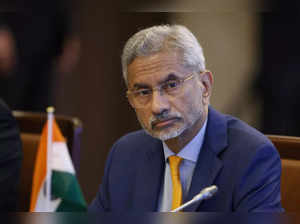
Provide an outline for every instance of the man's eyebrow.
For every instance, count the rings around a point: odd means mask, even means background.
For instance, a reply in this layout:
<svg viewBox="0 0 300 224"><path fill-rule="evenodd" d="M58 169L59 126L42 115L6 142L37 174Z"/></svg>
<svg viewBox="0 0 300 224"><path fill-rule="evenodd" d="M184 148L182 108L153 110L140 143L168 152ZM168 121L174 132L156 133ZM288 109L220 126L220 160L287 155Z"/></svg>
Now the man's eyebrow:
<svg viewBox="0 0 300 224"><path fill-rule="evenodd" d="M167 82L171 80L175 80L179 79L179 77L173 73L170 73L166 78L159 82L161 84Z"/></svg>
<svg viewBox="0 0 300 224"><path fill-rule="evenodd" d="M160 81L159 80L159 84L161 84L167 82L171 80L177 80L179 77L173 73L170 73L167 77ZM151 88L148 84L140 83L136 83L133 85L133 89L138 89Z"/></svg>
<svg viewBox="0 0 300 224"><path fill-rule="evenodd" d="M150 88L150 86L146 84L141 83L137 83L133 85L133 89L143 89Z"/></svg>

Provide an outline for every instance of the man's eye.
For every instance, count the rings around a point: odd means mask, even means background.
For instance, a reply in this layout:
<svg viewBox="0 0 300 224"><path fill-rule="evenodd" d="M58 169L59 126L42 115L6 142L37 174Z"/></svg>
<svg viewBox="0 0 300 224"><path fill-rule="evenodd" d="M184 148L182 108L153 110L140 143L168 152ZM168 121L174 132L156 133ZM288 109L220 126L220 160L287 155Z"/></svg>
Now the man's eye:
<svg viewBox="0 0 300 224"><path fill-rule="evenodd" d="M174 89L178 87L179 83L178 81L172 81L165 83L166 84L162 87L167 90L170 89L168 90Z"/></svg>
<svg viewBox="0 0 300 224"><path fill-rule="evenodd" d="M147 96L151 95L152 91L149 89L144 89L136 91L137 96Z"/></svg>

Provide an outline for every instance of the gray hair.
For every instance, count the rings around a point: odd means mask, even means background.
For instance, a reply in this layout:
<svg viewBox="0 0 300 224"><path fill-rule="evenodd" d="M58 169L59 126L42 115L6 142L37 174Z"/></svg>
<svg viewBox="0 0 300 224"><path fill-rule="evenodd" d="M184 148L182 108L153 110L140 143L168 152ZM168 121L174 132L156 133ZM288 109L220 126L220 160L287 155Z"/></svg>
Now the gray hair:
<svg viewBox="0 0 300 224"><path fill-rule="evenodd" d="M205 60L202 48L194 35L185 27L181 25L161 25L159 26L154 26L140 31L133 35L127 42L124 47L122 57L122 63L123 77L125 81L126 85L128 85L128 81L127 74L128 76L127 68L134 60L136 58L140 56L146 56L163 51L172 51L176 50L181 53L182 58L184 66L192 68L195 72L200 72L205 70Z"/></svg>

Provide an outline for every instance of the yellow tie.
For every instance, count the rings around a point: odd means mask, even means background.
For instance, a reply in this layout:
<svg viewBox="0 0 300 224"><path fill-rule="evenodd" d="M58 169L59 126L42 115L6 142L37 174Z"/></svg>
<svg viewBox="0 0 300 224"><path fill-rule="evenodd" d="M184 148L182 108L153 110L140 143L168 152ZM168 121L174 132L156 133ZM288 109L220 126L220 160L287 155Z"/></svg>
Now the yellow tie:
<svg viewBox="0 0 300 224"><path fill-rule="evenodd" d="M169 161L171 172L173 189L172 198L172 210L180 206L182 202L182 188L180 180L180 176L179 167L180 163L182 160L183 159L177 156L171 156L169 157Z"/></svg>

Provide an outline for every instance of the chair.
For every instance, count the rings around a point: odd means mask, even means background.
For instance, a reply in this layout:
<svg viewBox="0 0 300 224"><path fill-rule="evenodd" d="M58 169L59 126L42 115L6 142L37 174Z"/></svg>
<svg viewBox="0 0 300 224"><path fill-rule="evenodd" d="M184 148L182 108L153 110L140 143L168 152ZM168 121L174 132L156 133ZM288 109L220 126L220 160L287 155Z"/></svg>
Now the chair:
<svg viewBox="0 0 300 224"><path fill-rule="evenodd" d="M300 137L285 136L275 135L267 135L267 136L272 142L276 147L279 152L281 158L289 159L300 160Z"/></svg>
<svg viewBox="0 0 300 224"><path fill-rule="evenodd" d="M300 137L281 136L275 135L266 135L271 140L278 150L281 157L282 166L281 187L282 204L287 212L293 212L300 211L300 192L299 188L300 184Z"/></svg>
<svg viewBox="0 0 300 224"><path fill-rule="evenodd" d="M44 126L47 120L47 113L38 113L17 111L13 111L13 114L16 119L20 129L22 144L23 142L23 159L19 192L20 194L19 196L18 211L27 211L29 210L32 182L35 160L36 155L41 133ZM67 141L67 145L77 174L79 169L80 138L82 130L82 125L81 121L77 118L68 116L56 115L55 118L63 134Z"/></svg>
<svg viewBox="0 0 300 224"><path fill-rule="evenodd" d="M299 188L300 182L300 160L282 159L282 169L281 184L281 188L282 204L284 208L287 212L299 212L300 210L300 192Z"/></svg>

